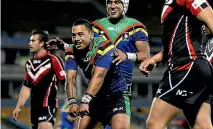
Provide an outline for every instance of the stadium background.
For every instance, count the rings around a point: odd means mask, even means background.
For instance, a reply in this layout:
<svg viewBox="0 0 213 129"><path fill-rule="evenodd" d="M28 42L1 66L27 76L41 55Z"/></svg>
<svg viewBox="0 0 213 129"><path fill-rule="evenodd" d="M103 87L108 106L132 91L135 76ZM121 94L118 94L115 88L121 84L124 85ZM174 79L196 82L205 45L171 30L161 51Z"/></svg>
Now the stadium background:
<svg viewBox="0 0 213 129"><path fill-rule="evenodd" d="M75 20L79 18L85 18L92 21L106 16L105 0L14 0L16 1L8 0L2 0L2 14L1 37L1 105L1 126L3 129L24 128L26 129L30 127L29 108L29 101L21 111L19 122L16 122L11 118L13 110L16 104L24 75L24 64L26 60L31 55L28 49L28 45L30 34L32 29L39 28L44 29L49 31L52 38L57 36L61 38L65 41L71 43L71 31L70 27ZM132 101L132 129L144 129L145 121L147 117L153 96L157 88L159 82L165 69L165 64L159 64L159 65L149 78L144 77L139 71L137 66L135 66L133 77ZM160 19L162 7L164 0L130 0L129 9L127 15L141 21L146 26L148 31L152 55L160 51L162 47L162 44L160 38ZM170 125L168 129L187 129L186 122L181 112ZM77 94L79 99L81 97L87 85L85 80L81 73L78 75L78 84L79 89ZM64 101L64 91L62 85L59 89L59 101L61 107ZM63 55L59 50L55 53L63 57Z"/></svg>

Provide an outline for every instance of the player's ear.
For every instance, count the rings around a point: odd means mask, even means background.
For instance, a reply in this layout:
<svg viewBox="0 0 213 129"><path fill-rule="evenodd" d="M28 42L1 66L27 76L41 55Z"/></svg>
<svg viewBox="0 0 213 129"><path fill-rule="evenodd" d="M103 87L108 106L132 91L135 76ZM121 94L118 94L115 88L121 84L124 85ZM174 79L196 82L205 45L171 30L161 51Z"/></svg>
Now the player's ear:
<svg viewBox="0 0 213 129"><path fill-rule="evenodd" d="M40 42L40 47L44 47L46 50L45 42L43 41Z"/></svg>
<svg viewBox="0 0 213 129"><path fill-rule="evenodd" d="M94 37L94 32L92 30L90 33L90 40L93 41Z"/></svg>

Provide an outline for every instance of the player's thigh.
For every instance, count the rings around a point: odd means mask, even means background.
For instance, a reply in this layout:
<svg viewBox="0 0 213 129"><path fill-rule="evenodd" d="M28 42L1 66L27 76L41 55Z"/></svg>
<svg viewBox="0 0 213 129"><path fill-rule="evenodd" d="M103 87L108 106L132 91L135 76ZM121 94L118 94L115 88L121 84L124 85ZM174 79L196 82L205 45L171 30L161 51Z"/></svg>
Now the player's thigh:
<svg viewBox="0 0 213 129"><path fill-rule="evenodd" d="M38 129L53 129L53 124L50 122L39 122L38 127Z"/></svg>
<svg viewBox="0 0 213 129"><path fill-rule="evenodd" d="M130 127L130 118L127 114L121 113L117 113L119 114L114 115L111 120L111 128L114 129L129 129Z"/></svg>
<svg viewBox="0 0 213 129"><path fill-rule="evenodd" d="M200 105L194 105L188 106L188 108L183 109L184 114L187 120L191 127L195 128L193 129L206 128L211 128L211 123L210 112L211 112L210 108L210 104L205 102Z"/></svg>
<svg viewBox="0 0 213 129"><path fill-rule="evenodd" d="M152 128L156 127L160 129L161 128L165 128L168 123L176 116L179 111L180 113L180 109L162 100L158 98L154 98L150 111L147 121L147 125L148 127L152 127Z"/></svg>

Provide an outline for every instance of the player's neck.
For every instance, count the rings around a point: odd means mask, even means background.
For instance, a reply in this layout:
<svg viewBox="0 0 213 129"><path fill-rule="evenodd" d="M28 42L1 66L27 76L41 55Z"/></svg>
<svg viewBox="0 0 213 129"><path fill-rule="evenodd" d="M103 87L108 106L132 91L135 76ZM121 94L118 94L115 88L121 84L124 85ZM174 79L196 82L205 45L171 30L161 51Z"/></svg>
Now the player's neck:
<svg viewBox="0 0 213 129"><path fill-rule="evenodd" d="M116 24L123 21L125 18L125 16L121 15L121 16L116 18L110 19L109 20L112 24Z"/></svg>
<svg viewBox="0 0 213 129"><path fill-rule="evenodd" d="M93 47L94 41L94 37L93 40L89 43L88 47L89 45L89 49L90 51Z"/></svg>
<svg viewBox="0 0 213 129"><path fill-rule="evenodd" d="M35 58L39 58L45 56L48 52L48 51L44 49L40 49L36 54L35 52Z"/></svg>

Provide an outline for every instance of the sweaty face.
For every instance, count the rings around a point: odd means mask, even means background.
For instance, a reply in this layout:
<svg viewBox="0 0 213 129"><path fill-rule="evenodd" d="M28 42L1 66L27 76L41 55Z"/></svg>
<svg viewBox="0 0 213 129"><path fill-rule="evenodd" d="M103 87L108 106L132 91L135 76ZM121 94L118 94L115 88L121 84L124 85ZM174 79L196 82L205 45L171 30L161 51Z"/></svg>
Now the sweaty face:
<svg viewBox="0 0 213 129"><path fill-rule="evenodd" d="M36 53L37 52L43 47L44 43L43 41L40 41L39 34L34 34L36 35L32 35L30 38L29 46L30 52Z"/></svg>
<svg viewBox="0 0 213 129"><path fill-rule="evenodd" d="M111 19L120 17L122 14L122 13L124 10L123 4L121 0L108 0L107 3L107 11L108 15L110 18Z"/></svg>
<svg viewBox="0 0 213 129"><path fill-rule="evenodd" d="M92 36L92 32L87 30L88 29L84 26L86 25L76 25L78 26L73 26L72 31L72 39L74 46L78 49L83 49L87 47L91 41Z"/></svg>

